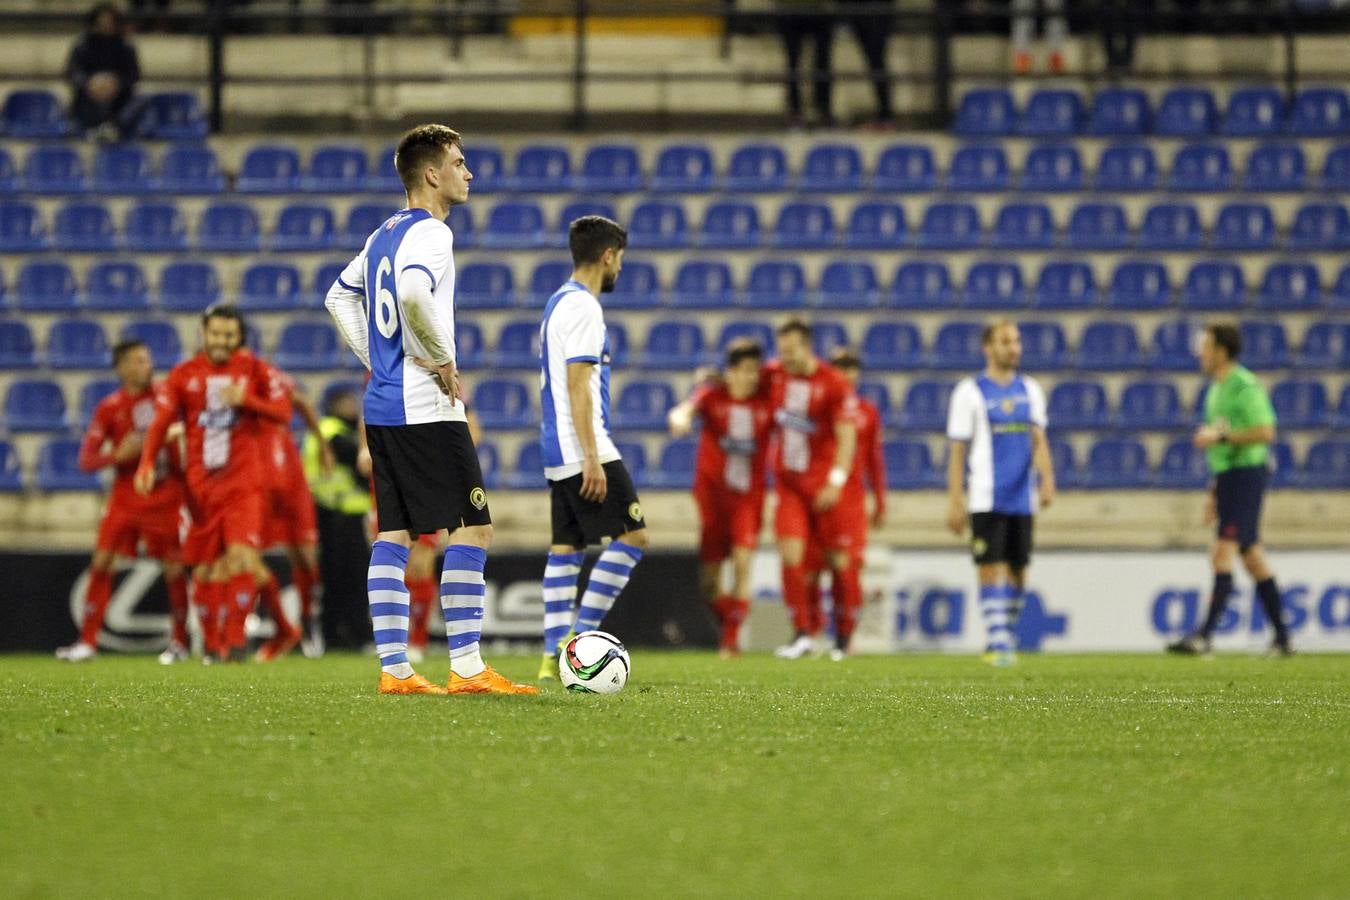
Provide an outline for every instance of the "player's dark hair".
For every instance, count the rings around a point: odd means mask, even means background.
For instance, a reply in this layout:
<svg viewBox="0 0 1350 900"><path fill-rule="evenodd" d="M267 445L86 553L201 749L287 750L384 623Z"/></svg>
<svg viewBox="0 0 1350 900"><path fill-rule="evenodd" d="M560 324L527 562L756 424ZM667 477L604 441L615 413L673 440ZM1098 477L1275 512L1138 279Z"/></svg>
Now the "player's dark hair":
<svg viewBox="0 0 1350 900"><path fill-rule="evenodd" d="M1224 322L1208 324L1205 329L1210 336L1213 343L1225 351L1229 360L1237 360L1241 352L1242 346L1241 332L1235 324Z"/></svg>
<svg viewBox="0 0 1350 900"><path fill-rule="evenodd" d="M128 339L117 342L111 349L111 357L114 367L120 364L123 358L129 353L138 348L144 348L148 345L143 341L138 339Z"/></svg>
<svg viewBox="0 0 1350 900"><path fill-rule="evenodd" d="M776 330L776 335L781 338L786 335L795 333L800 335L803 339L810 341L812 337L812 329L810 324L804 319L795 316L787 319L780 323Z"/></svg>
<svg viewBox="0 0 1350 900"><path fill-rule="evenodd" d="M443 155L452 146L462 147L462 139L459 133L447 126L436 124L424 124L412 128L400 138L395 154L395 168L405 189L410 192L420 186L423 172L427 166L439 164Z"/></svg>
<svg viewBox="0 0 1350 900"><path fill-rule="evenodd" d="M727 345L725 358L727 368L733 367L746 360L750 359L761 361L764 355L763 348L756 342L749 338L740 338L732 341Z"/></svg>
<svg viewBox="0 0 1350 900"><path fill-rule="evenodd" d="M983 328L981 336L981 342L982 346L988 346L993 343L994 337L1000 329L1006 326L1011 326L1016 327L1014 322L1010 319L1005 317L1000 317L988 321Z"/></svg>
<svg viewBox="0 0 1350 900"><path fill-rule="evenodd" d="M243 315L236 306L226 303L217 303L207 308L202 315L201 321L203 328L212 319L225 319L232 320L238 323L242 341L247 341L247 326Z"/></svg>
<svg viewBox="0 0 1350 900"><path fill-rule="evenodd" d="M831 364L837 368L861 370L861 360L859 354L851 348L845 347L840 347L833 352L830 358Z"/></svg>
<svg viewBox="0 0 1350 900"><path fill-rule="evenodd" d="M596 215L586 215L575 220L569 225L568 241L573 263L578 266L596 263L600 261L605 251L610 249L621 250L627 246L627 231L617 223L605 217Z"/></svg>

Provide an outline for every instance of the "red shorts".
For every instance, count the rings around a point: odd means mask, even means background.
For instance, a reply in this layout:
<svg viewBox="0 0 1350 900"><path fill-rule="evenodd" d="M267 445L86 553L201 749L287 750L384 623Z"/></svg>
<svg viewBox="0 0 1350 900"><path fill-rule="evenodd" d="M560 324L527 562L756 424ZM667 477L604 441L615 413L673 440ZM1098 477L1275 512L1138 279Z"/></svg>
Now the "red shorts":
<svg viewBox="0 0 1350 900"><path fill-rule="evenodd" d="M820 560L824 552L845 552L856 564L862 561L866 544L867 522L864 491L846 487L838 503L829 510L818 512L812 508L814 498L780 484L777 490L778 504L774 528L779 539L796 538L806 541L808 549L808 568L811 560ZM819 562L814 568L820 568Z"/></svg>
<svg viewBox="0 0 1350 900"><path fill-rule="evenodd" d="M238 543L261 550L264 518L264 493L256 490L238 489L228 490L221 486L196 497L192 507L194 517L183 548L185 562L194 566L210 562L223 556L227 547Z"/></svg>
<svg viewBox="0 0 1350 900"><path fill-rule="evenodd" d="M96 549L125 557L136 557L140 545L144 545L147 557L165 561L177 561L180 556L180 542L179 529L180 509L166 507L162 510L141 510L131 511L110 505L103 516L98 532Z"/></svg>
<svg viewBox="0 0 1350 900"><path fill-rule="evenodd" d="M699 510L701 522L700 543L700 561L706 563L715 563L726 559L735 547L754 549L759 545L764 497L761 491L746 493L731 491L716 486L695 484L694 494Z"/></svg>
<svg viewBox="0 0 1350 900"><path fill-rule="evenodd" d="M274 489L268 492L267 513L263 530L264 546L282 545L295 547L317 544L318 540L316 511L312 495L306 480L293 480L286 490Z"/></svg>

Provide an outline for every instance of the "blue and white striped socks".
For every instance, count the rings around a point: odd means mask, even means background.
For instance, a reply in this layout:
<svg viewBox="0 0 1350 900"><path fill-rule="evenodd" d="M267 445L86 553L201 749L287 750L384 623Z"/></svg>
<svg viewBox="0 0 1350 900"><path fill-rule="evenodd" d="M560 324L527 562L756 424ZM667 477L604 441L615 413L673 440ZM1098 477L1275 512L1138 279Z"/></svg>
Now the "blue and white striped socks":
<svg viewBox="0 0 1350 900"><path fill-rule="evenodd" d="M368 573L368 599L375 643L380 659L382 670L400 679L409 677L414 673L406 654L407 648L410 612L409 594L405 582L405 571L409 556L409 549L388 541L377 541L373 543Z"/></svg>
<svg viewBox="0 0 1350 900"><path fill-rule="evenodd" d="M1009 621L1009 609L1012 599L1012 588L1006 583L992 585L981 585L979 595L980 608L987 632L987 652L998 653L1012 651L1012 638Z"/></svg>
<svg viewBox="0 0 1350 900"><path fill-rule="evenodd" d="M642 550L613 539L600 556L589 576L587 586L577 613L573 630L578 633L598 629L604 617L612 607L618 596L628 582L633 569L642 558Z"/></svg>
<svg viewBox="0 0 1350 900"><path fill-rule="evenodd" d="M573 619L578 580L585 552L578 551L570 553L549 553L542 583L544 607L544 654L556 655L559 643L569 630Z"/></svg>
<svg viewBox="0 0 1350 900"><path fill-rule="evenodd" d="M460 677L469 678L484 672L485 665L481 658L480 643L485 593L484 568L487 555L486 549L470 545L456 544L448 547L445 553L440 590L441 605L447 633L451 670Z"/></svg>

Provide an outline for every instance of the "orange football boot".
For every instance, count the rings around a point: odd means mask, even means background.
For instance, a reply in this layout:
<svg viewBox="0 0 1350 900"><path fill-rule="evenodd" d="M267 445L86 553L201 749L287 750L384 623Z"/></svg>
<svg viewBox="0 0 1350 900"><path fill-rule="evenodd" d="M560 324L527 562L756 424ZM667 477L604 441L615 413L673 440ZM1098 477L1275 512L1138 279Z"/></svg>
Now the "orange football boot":
<svg viewBox="0 0 1350 900"><path fill-rule="evenodd" d="M498 673L489 666L476 676L465 678L451 671L446 691L449 694L498 694L531 695L540 693L538 687L513 682Z"/></svg>
<svg viewBox="0 0 1350 900"><path fill-rule="evenodd" d="M405 679L399 679L388 673L381 671L379 686L379 694L396 695L424 694L441 695L447 693L445 689L416 673Z"/></svg>

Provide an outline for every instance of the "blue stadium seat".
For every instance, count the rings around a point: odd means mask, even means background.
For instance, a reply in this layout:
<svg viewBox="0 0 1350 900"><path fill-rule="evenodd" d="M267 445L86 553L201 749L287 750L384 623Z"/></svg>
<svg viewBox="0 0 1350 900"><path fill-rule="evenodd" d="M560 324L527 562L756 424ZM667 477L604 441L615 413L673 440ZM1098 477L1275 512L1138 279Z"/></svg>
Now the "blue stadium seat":
<svg viewBox="0 0 1350 900"><path fill-rule="evenodd" d="M1350 384L1347 384L1342 391L1338 405L1334 413L1335 420L1341 427L1350 426Z"/></svg>
<svg viewBox="0 0 1350 900"><path fill-rule="evenodd" d="M1178 87L1167 91L1157 107L1154 118L1154 132L1159 135L1173 137L1191 137L1211 135L1214 131L1217 118L1217 108L1214 96L1207 88Z"/></svg>
<svg viewBox="0 0 1350 900"><path fill-rule="evenodd" d="M1224 311L1240 309L1247 304L1247 292L1245 279L1241 269L1236 263L1225 261L1203 261L1193 264L1186 277L1181 293L1181 307L1188 310L1203 311Z"/></svg>
<svg viewBox="0 0 1350 900"><path fill-rule="evenodd" d="M330 321L301 321L288 322L282 329L273 358L276 364L283 369L298 371L314 371L337 368L341 362L336 331Z"/></svg>
<svg viewBox="0 0 1350 900"><path fill-rule="evenodd" d="M135 128L139 137L155 140L186 141L202 140L207 137L209 129L197 96L189 92L162 92L146 97Z"/></svg>
<svg viewBox="0 0 1350 900"><path fill-rule="evenodd" d="M47 366L56 369L104 369L110 364L109 349L106 335L101 324L94 320L69 318L55 322L49 330L46 356Z"/></svg>
<svg viewBox="0 0 1350 900"><path fill-rule="evenodd" d="M448 215L444 221L452 232L456 249L466 249L475 247L478 239L473 214L470 207L464 204L452 206Z"/></svg>
<svg viewBox="0 0 1350 900"><path fill-rule="evenodd" d="M649 430L666 430L666 413L676 404L674 391L670 384L664 381L652 381L639 380L627 382L619 392L613 408L613 426L620 429Z"/></svg>
<svg viewBox="0 0 1350 900"><path fill-rule="evenodd" d="M502 474L502 484L509 488L522 490L544 488L548 486L543 473L542 449L538 439L529 439L521 444L513 470Z"/></svg>
<svg viewBox="0 0 1350 900"><path fill-rule="evenodd" d="M197 245L200 250L211 252L257 252L260 248L260 227L257 213L250 204L236 202L217 202L203 211L197 231Z"/></svg>
<svg viewBox="0 0 1350 900"><path fill-rule="evenodd" d="M1297 367L1307 369L1333 369L1338 370L1350 368L1350 323L1321 321L1312 323L1304 333L1297 356Z"/></svg>
<svg viewBox="0 0 1350 900"><path fill-rule="evenodd" d="M0 252L31 252L45 249L48 245L46 230L37 207L30 202L15 200L0 201Z"/></svg>
<svg viewBox="0 0 1350 900"><path fill-rule="evenodd" d="M697 440L692 438L682 438L669 441L662 447L657 468L648 470L646 478L648 486L658 489L669 489L686 490L692 487L697 453Z"/></svg>
<svg viewBox="0 0 1350 900"><path fill-rule="evenodd" d="M647 475L646 451L644 445L639 442L619 439L614 442L626 468L635 482L639 484L645 484Z"/></svg>
<svg viewBox="0 0 1350 900"><path fill-rule="evenodd" d="M640 203L633 210L629 218L629 246L641 249L669 249L686 247L689 243L688 225L684 206L679 202L652 200Z"/></svg>
<svg viewBox="0 0 1350 900"><path fill-rule="evenodd" d="M1280 429L1314 429L1332 426L1332 411L1324 384L1319 381L1306 379L1289 379L1275 384L1271 389L1270 398Z"/></svg>
<svg viewBox="0 0 1350 900"><path fill-rule="evenodd" d="M540 326L538 321L532 319L507 322L501 329L498 335L496 351L492 356L492 363L495 367L504 368L539 369L540 361Z"/></svg>
<svg viewBox="0 0 1350 900"><path fill-rule="evenodd" d="M93 171L93 190L105 194L136 194L148 192L154 188L149 157L142 147L132 144L117 144L101 146L96 156Z"/></svg>
<svg viewBox="0 0 1350 900"><path fill-rule="evenodd" d="M1284 311L1303 311L1317 309L1322 305L1320 278L1317 268L1312 263L1304 261L1279 261L1269 265L1256 292L1255 308Z"/></svg>
<svg viewBox="0 0 1350 900"><path fill-rule="evenodd" d="M836 241L834 220L829 206L823 203L796 201L786 203L780 208L772 237L773 245L785 249L821 249L832 247Z"/></svg>
<svg viewBox="0 0 1350 900"><path fill-rule="evenodd" d="M18 182L15 165L9 150L0 145L0 195L11 194L18 190Z"/></svg>
<svg viewBox="0 0 1350 900"><path fill-rule="evenodd" d="M484 232L479 237L479 242L484 248L499 249L526 249L543 247L551 243L546 234L542 209L536 203L507 201L499 203L491 209Z"/></svg>
<svg viewBox="0 0 1350 900"><path fill-rule="evenodd" d="M949 400L955 387L955 382L944 380L914 380L908 387L899 417L899 426L906 431L946 431Z"/></svg>
<svg viewBox="0 0 1350 900"><path fill-rule="evenodd" d="M557 248L567 248L570 225L574 220L587 216L601 216L615 221L617 216L613 205L607 202L582 198L568 203L560 211L552 242Z"/></svg>
<svg viewBox="0 0 1350 900"><path fill-rule="evenodd" d="M0 369L7 370L26 369L33 368L37 365L35 341L30 327L23 321L15 319L0 319Z"/></svg>
<svg viewBox="0 0 1350 900"><path fill-rule="evenodd" d="M338 279L347 266L347 261L341 260L329 260L318 265L314 270L307 298L301 298L309 307L315 310L324 310L326 306L326 297L329 290ZM462 306L460 295L457 289L455 301L457 307Z"/></svg>
<svg viewBox="0 0 1350 900"><path fill-rule="evenodd" d="M1090 449L1088 459L1082 474L1082 483L1084 487L1102 489L1129 489L1146 487L1152 479L1144 446L1139 440L1126 438L1099 439Z"/></svg>
<svg viewBox="0 0 1350 900"><path fill-rule="evenodd" d="M26 192L33 194L79 194L86 190L88 181L83 160L74 147L66 145L47 145L37 147L30 151L24 161L20 179L20 187Z"/></svg>
<svg viewBox="0 0 1350 900"><path fill-rule="evenodd" d="M1193 352L1195 332L1193 324L1188 319L1175 319L1159 323L1154 330L1149 356L1149 367L1156 371L1194 371L1198 365Z"/></svg>
<svg viewBox="0 0 1350 900"><path fill-rule="evenodd" d="M1301 147L1296 144L1277 142L1264 144L1255 148L1247 158L1243 187L1249 191L1284 192L1305 190L1307 184L1305 156Z"/></svg>
<svg viewBox="0 0 1350 900"><path fill-rule="evenodd" d="M721 328L716 345L716 353L719 359L723 357L729 344L735 340L748 339L755 342L764 349L766 356L771 356L775 350L776 342L773 327L766 322L752 321L730 321Z"/></svg>
<svg viewBox="0 0 1350 900"><path fill-rule="evenodd" d="M1032 148L1026 157L1019 182L1020 189L1024 191L1051 192L1080 190L1084 184L1084 169L1080 153L1073 144L1039 144Z"/></svg>
<svg viewBox="0 0 1350 900"><path fill-rule="evenodd" d="M1078 261L1050 260L1042 267L1031 295L1032 306L1039 309L1054 310L1086 309L1096 304L1097 298L1097 289L1092 269L1087 263Z"/></svg>
<svg viewBox="0 0 1350 900"><path fill-rule="evenodd" d="M847 229L844 238L844 246L853 249L895 249L905 245L908 239L908 231L906 217L903 207L896 203L881 201L868 201L857 204L851 212Z"/></svg>
<svg viewBox="0 0 1350 900"><path fill-rule="evenodd" d="M349 211L342 231L336 241L338 247L349 250L361 250L372 233L397 211L396 207L383 203L367 203L354 205Z"/></svg>
<svg viewBox="0 0 1350 900"><path fill-rule="evenodd" d="M701 246L719 249L743 249L757 246L760 242L760 227L757 209L753 204L737 201L718 201L708 206L705 212L699 242Z"/></svg>
<svg viewBox="0 0 1350 900"><path fill-rule="evenodd" d="M726 174L721 181L725 190L736 192L781 192L788 188L788 172L786 156L782 148L776 144L752 143L737 148L731 156Z"/></svg>
<svg viewBox="0 0 1350 900"><path fill-rule="evenodd" d="M1018 133L1029 136L1064 137L1076 135L1081 130L1084 113L1082 97L1076 92L1062 89L1038 89L1031 95L1018 121Z"/></svg>
<svg viewBox="0 0 1350 900"><path fill-rule="evenodd" d="M834 320L824 320L818 319L812 322L812 344L813 352L818 358L828 360L836 351L852 347L847 327L841 322Z"/></svg>
<svg viewBox="0 0 1350 900"><path fill-rule="evenodd" d="M674 286L667 300L673 306L697 309L716 309L734 304L735 296L731 272L727 263L719 260L690 259L680 265L676 273Z"/></svg>
<svg viewBox="0 0 1350 900"><path fill-rule="evenodd" d="M877 410L883 422L891 421L894 416L889 389L884 381L861 379L855 388L858 398L872 404Z"/></svg>
<svg viewBox="0 0 1350 900"><path fill-rule="evenodd" d="M879 303L880 293L879 284L875 269L869 260L834 259L827 262L822 273L817 298L818 303L822 308L841 309L867 309L875 307Z"/></svg>
<svg viewBox="0 0 1350 900"><path fill-rule="evenodd" d="M970 90L962 96L955 119L953 130L957 135L998 137L1012 134L1017 124L1017 116L1011 93L1003 88Z"/></svg>
<svg viewBox="0 0 1350 900"><path fill-rule="evenodd" d="M251 265L244 271L239 289L238 304L242 309L254 311L274 311L299 310L304 306L300 273L296 267L285 263L259 262Z"/></svg>
<svg viewBox="0 0 1350 900"><path fill-rule="evenodd" d="M1010 180L1010 171L1006 154L1000 145L973 144L958 148L950 160L946 187L954 191L1002 191L1008 188Z"/></svg>
<svg viewBox="0 0 1350 900"><path fill-rule="evenodd" d="M86 428L92 419L93 413L99 403L104 399L119 389L121 385L119 380L114 378L94 378L84 384L79 391L77 427Z"/></svg>
<svg viewBox="0 0 1350 900"><path fill-rule="evenodd" d="M149 308L149 290L144 272L137 262L98 262L88 272L84 294L86 308L102 311L139 311Z"/></svg>
<svg viewBox="0 0 1350 900"><path fill-rule="evenodd" d="M1320 179L1323 190L1342 192L1350 191L1350 144L1339 144L1331 149L1325 157Z"/></svg>
<svg viewBox="0 0 1350 900"><path fill-rule="evenodd" d="M1005 261L982 261L974 263L968 271L962 297L963 304L972 309L995 310L1023 308L1028 300L1025 292L1021 270L1017 264Z"/></svg>
<svg viewBox="0 0 1350 900"><path fill-rule="evenodd" d="M1184 146L1175 154L1168 182L1168 188L1173 191L1194 192L1222 192L1228 190L1232 181L1231 162L1226 148L1221 145L1206 143L1196 143Z"/></svg>
<svg viewBox="0 0 1350 900"><path fill-rule="evenodd" d="M1048 441L1057 488L1075 488L1081 486L1082 477L1077 464L1076 455L1072 445L1067 439L1051 437Z"/></svg>
<svg viewBox="0 0 1350 900"><path fill-rule="evenodd" d="M1106 304L1109 308L1123 310L1149 310L1163 308L1171 304L1171 286L1166 268L1159 261L1148 259L1127 259L1118 264L1112 275L1111 283L1106 294Z"/></svg>
<svg viewBox="0 0 1350 900"><path fill-rule="evenodd" d="M1131 323L1119 321L1093 321L1086 326L1079 343L1078 356L1078 368L1092 370L1114 370L1136 368L1143 364L1144 356L1140 348L1135 328Z"/></svg>
<svg viewBox="0 0 1350 900"><path fill-rule="evenodd" d="M1070 217L1065 239L1068 246L1077 249L1089 249L1110 250L1126 248L1131 240L1124 210L1120 204L1112 202L1084 202L1075 207Z"/></svg>
<svg viewBox="0 0 1350 900"><path fill-rule="evenodd" d="M978 370L984 366L981 337L983 326L975 322L948 322L941 325L936 334L932 350L931 367L943 370Z"/></svg>
<svg viewBox="0 0 1350 900"><path fill-rule="evenodd" d="M1162 488L1198 490L1204 488L1211 477L1206 454L1192 445L1191 439L1176 439L1167 445L1155 477L1157 486Z"/></svg>
<svg viewBox="0 0 1350 900"><path fill-rule="evenodd" d="M190 312L199 312L221 299L221 286L218 273L213 263L195 262L177 262L166 265L161 271L159 281L158 306L167 310Z"/></svg>
<svg viewBox="0 0 1350 900"><path fill-rule="evenodd" d="M709 361L701 328L697 323L684 321L656 321L648 331L643 355L643 367L655 369L692 369Z"/></svg>
<svg viewBox="0 0 1350 900"><path fill-rule="evenodd" d="M1290 444L1286 441L1278 439L1269 446L1268 462L1270 471L1270 486L1278 489L1294 486L1301 477Z"/></svg>
<svg viewBox="0 0 1350 900"><path fill-rule="evenodd" d="M1302 206L1297 212L1288 236L1287 245L1290 249L1325 251L1350 249L1350 215L1344 205L1332 202L1314 202Z"/></svg>
<svg viewBox="0 0 1350 900"><path fill-rule="evenodd" d="M482 329L477 322L460 320L455 322L455 351L457 365L462 368L481 368L486 364L487 358L486 344Z"/></svg>
<svg viewBox="0 0 1350 900"><path fill-rule="evenodd" d="M4 412L4 421L9 432L62 431L67 427L67 411L64 395L58 383L44 379L22 379L11 381L6 394Z"/></svg>
<svg viewBox="0 0 1350 900"><path fill-rule="evenodd" d="M714 163L710 149L705 144L679 144L663 147L659 153L649 187L653 192L668 193L704 193L712 190L715 183Z"/></svg>
<svg viewBox="0 0 1350 900"><path fill-rule="evenodd" d="M1022 366L1028 370L1041 370L1058 369L1067 366L1070 358L1065 334L1061 325L1056 322L1035 322L1019 322L1018 327L1021 334L1023 347Z"/></svg>
<svg viewBox="0 0 1350 900"><path fill-rule="evenodd" d="M6 280L4 270L1 266L0 269L0 310L5 309L6 289Z"/></svg>
<svg viewBox="0 0 1350 900"><path fill-rule="evenodd" d="M627 366L629 358L630 342L626 326L622 322L616 321L606 323L606 336L609 346L609 351L612 365L618 367Z"/></svg>
<svg viewBox="0 0 1350 900"><path fill-rule="evenodd" d="M922 368L925 361L922 339L916 326L907 322L873 322L864 333L860 349L860 360L864 369L891 372L901 370Z"/></svg>
<svg viewBox="0 0 1350 900"><path fill-rule="evenodd" d="M1055 244L1055 228L1049 206L1040 202L1011 202L1000 208L989 241L991 246L1007 249L1049 249Z"/></svg>
<svg viewBox="0 0 1350 900"><path fill-rule="evenodd" d="M978 210L973 204L965 202L948 202L932 202L925 210L918 234L918 247L928 249L962 250L976 248L980 243L981 229Z"/></svg>
<svg viewBox="0 0 1350 900"><path fill-rule="evenodd" d="M98 491L103 486L97 474L84 472L78 465L80 444L76 440L54 439L47 442L40 448L37 461L35 483L39 490L49 492L78 491Z"/></svg>
<svg viewBox="0 0 1350 900"><path fill-rule="evenodd" d="M334 240L335 222L332 210L328 206L312 204L291 204L281 210L271 242L273 250L279 252L310 252L331 249Z"/></svg>
<svg viewBox="0 0 1350 900"><path fill-rule="evenodd" d="M642 186L642 171L637 149L630 145L608 144L595 144L588 149L582 163L581 169L576 178L576 185L579 190L598 193L624 193L640 190Z"/></svg>
<svg viewBox="0 0 1350 900"><path fill-rule="evenodd" d="M1350 103L1345 92L1338 88L1307 88L1297 93L1288 121L1287 130L1290 134L1301 137L1335 137L1350 134Z"/></svg>
<svg viewBox="0 0 1350 900"><path fill-rule="evenodd" d="M484 428L527 428L535 421L530 400L530 392L526 385L517 380L502 378L484 378L474 387L471 404Z"/></svg>
<svg viewBox="0 0 1350 900"><path fill-rule="evenodd" d="M1276 232L1273 214L1269 206L1263 203L1236 202L1227 204L1221 208L1212 231L1211 246L1219 250L1267 250L1272 248L1275 241Z"/></svg>
<svg viewBox="0 0 1350 900"><path fill-rule="evenodd" d="M570 260L557 259L542 261L532 270L528 296L522 299L527 306L542 310L548 300L570 277L573 267Z"/></svg>
<svg viewBox="0 0 1350 900"><path fill-rule="evenodd" d="M898 265L890 290L884 296L884 303L892 308L907 309L925 309L948 308L956 304L957 294L952 284L949 268L944 263L933 260L910 260Z"/></svg>
<svg viewBox="0 0 1350 900"><path fill-rule="evenodd" d="M1100 191L1119 192L1142 192L1154 190L1158 183L1158 169L1155 152L1148 144L1114 144L1106 147L1099 158L1094 186Z"/></svg>
<svg viewBox="0 0 1350 900"><path fill-rule="evenodd" d="M396 146L390 145L380 149L373 155L365 189L367 193L392 194L400 194L404 190L395 165ZM474 190L479 187L474 184Z"/></svg>
<svg viewBox="0 0 1350 900"><path fill-rule="evenodd" d="M1230 94L1221 126L1221 133L1234 137L1261 137L1277 135L1281 132L1286 114L1284 101L1280 92L1271 85L1237 89Z"/></svg>
<svg viewBox="0 0 1350 900"><path fill-rule="evenodd" d="M316 149L311 157L309 166L300 179L299 186L303 191L330 194L349 194L364 191L369 177L367 155L361 147L354 145L325 145Z"/></svg>
<svg viewBox="0 0 1350 900"><path fill-rule="evenodd" d="M1241 362L1249 368L1257 370L1279 369L1288 367L1290 360L1287 337L1284 326L1280 322L1260 321L1243 321L1240 325L1242 344Z"/></svg>
<svg viewBox="0 0 1350 900"><path fill-rule="evenodd" d="M797 184L798 191L807 192L844 193L862 189L863 173L862 160L858 148L852 144L826 143L814 146L807 152Z"/></svg>
<svg viewBox="0 0 1350 900"><path fill-rule="evenodd" d="M188 224L182 215L182 210L170 202L140 202L127 211L126 217L121 224L121 234L128 250L145 254L154 254L158 252L175 252L188 249Z"/></svg>
<svg viewBox="0 0 1350 900"><path fill-rule="evenodd" d="M1158 430L1175 428L1184 425L1179 395L1176 386L1172 382L1152 381L1143 381L1127 384L1122 392L1116 419L1118 427L1128 430Z"/></svg>
<svg viewBox="0 0 1350 900"><path fill-rule="evenodd" d="M74 311L78 302L77 284L69 266L61 262L31 262L23 266L19 271L15 289L17 309L27 311Z"/></svg>
<svg viewBox="0 0 1350 900"><path fill-rule="evenodd" d="M1150 107L1148 98L1143 90L1136 88L1106 88L1095 94L1084 132L1096 136L1137 136L1146 134L1150 126Z"/></svg>
<svg viewBox="0 0 1350 900"><path fill-rule="evenodd" d="M1189 203L1157 203L1147 209L1141 225L1138 245L1141 249L1179 251L1198 248L1202 243L1203 231L1197 209Z"/></svg>
<svg viewBox="0 0 1350 900"><path fill-rule="evenodd" d="M925 145L909 144L895 144L884 149L878 158L871 181L871 188L878 192L924 192L932 190L937 186L937 170L931 148Z"/></svg>
<svg viewBox="0 0 1350 900"><path fill-rule="evenodd" d="M570 156L566 147L558 145L536 145L523 147L516 155L512 174L507 180L507 186L513 190L525 193L551 193L571 190L573 185Z"/></svg>
<svg viewBox="0 0 1350 900"><path fill-rule="evenodd" d="M12 90L6 98L0 117L0 132L12 138L25 139L57 139L73 133L73 127L66 117L62 102L49 90Z"/></svg>
<svg viewBox="0 0 1350 900"><path fill-rule="evenodd" d="M1067 380L1058 383L1051 389L1047 405L1047 416L1055 431L1104 428L1108 425L1110 416L1105 390L1101 384L1093 381Z"/></svg>
<svg viewBox="0 0 1350 900"><path fill-rule="evenodd" d="M651 309L659 306L662 298L658 272L652 263L638 260L626 260L614 290L609 295L605 302L608 309ZM607 328L613 329L614 323L607 323Z"/></svg>
<svg viewBox="0 0 1350 900"><path fill-rule="evenodd" d="M294 147L279 145L262 145L251 148L245 155L235 187L240 193L268 193L275 194L294 193L300 189L301 164L298 152Z"/></svg>
<svg viewBox="0 0 1350 900"><path fill-rule="evenodd" d="M490 490L495 489L501 486L501 471L499 451L496 445L490 441L484 440L475 444L475 449L483 479L483 486Z"/></svg>
<svg viewBox="0 0 1350 900"><path fill-rule="evenodd" d="M1328 298L1329 305L1338 309L1350 309L1350 264L1346 264L1339 272L1330 290Z"/></svg>
<svg viewBox="0 0 1350 900"><path fill-rule="evenodd" d="M886 473L887 488L893 490L910 490L939 487L943 482L944 475L935 468L930 449L926 441L917 439L893 439L883 442L882 450Z"/></svg>
<svg viewBox="0 0 1350 900"><path fill-rule="evenodd" d="M153 182L156 191L169 194L217 194L223 192L226 186L225 178L214 150L204 145L172 146L165 154Z"/></svg>
<svg viewBox="0 0 1350 900"><path fill-rule="evenodd" d="M149 350L155 367L165 369L180 362L182 358L182 345L177 327L171 321L152 319L129 321L122 329L119 336L120 340L134 339L143 342Z"/></svg>
<svg viewBox="0 0 1350 900"><path fill-rule="evenodd" d="M116 231L110 210L101 203L93 202L72 202L58 209L53 222L53 242L55 249L66 252L106 252L115 249L117 244Z"/></svg>
<svg viewBox="0 0 1350 900"><path fill-rule="evenodd" d="M514 277L511 268L504 263L486 262L472 262L457 271L455 290L455 304L460 309L506 309L514 305L515 299Z"/></svg>
<svg viewBox="0 0 1350 900"><path fill-rule="evenodd" d="M1322 489L1344 490L1350 486L1350 441L1342 438L1329 438L1313 443L1309 448L1299 482L1301 486Z"/></svg>

